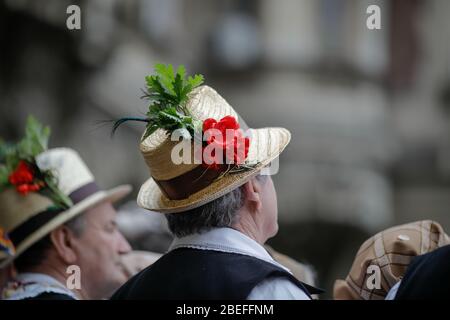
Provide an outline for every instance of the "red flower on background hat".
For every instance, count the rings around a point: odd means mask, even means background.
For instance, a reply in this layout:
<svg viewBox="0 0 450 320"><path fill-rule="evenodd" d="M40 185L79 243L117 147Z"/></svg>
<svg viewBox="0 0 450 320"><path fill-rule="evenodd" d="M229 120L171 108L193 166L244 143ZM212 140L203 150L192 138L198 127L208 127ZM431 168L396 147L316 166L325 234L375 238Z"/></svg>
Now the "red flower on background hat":
<svg viewBox="0 0 450 320"><path fill-rule="evenodd" d="M33 170L27 162L23 160L20 160L18 165L15 171L11 173L9 177L9 181L12 185L16 186L16 189L20 194L25 195L29 192L33 192L38 191L42 188L43 184L42 182L34 182L35 179Z"/></svg>

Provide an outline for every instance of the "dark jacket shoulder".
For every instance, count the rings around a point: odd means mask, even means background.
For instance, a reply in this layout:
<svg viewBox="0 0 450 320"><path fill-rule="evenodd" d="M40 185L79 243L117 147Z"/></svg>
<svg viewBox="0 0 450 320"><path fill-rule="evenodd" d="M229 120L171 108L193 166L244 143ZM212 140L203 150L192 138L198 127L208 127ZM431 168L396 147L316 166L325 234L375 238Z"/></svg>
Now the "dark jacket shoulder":
<svg viewBox="0 0 450 320"><path fill-rule="evenodd" d="M415 257L409 266L402 280L395 299L397 300L408 299L450 299L450 245L446 245L429 253Z"/></svg>

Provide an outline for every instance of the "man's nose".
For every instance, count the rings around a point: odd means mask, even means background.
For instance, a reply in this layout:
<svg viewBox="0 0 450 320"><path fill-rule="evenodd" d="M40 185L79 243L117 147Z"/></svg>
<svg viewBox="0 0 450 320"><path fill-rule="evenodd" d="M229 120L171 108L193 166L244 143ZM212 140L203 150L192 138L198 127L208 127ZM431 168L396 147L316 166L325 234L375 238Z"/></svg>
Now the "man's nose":
<svg viewBox="0 0 450 320"><path fill-rule="evenodd" d="M131 251L132 249L130 245L121 232L118 232L118 252L121 254L125 254Z"/></svg>

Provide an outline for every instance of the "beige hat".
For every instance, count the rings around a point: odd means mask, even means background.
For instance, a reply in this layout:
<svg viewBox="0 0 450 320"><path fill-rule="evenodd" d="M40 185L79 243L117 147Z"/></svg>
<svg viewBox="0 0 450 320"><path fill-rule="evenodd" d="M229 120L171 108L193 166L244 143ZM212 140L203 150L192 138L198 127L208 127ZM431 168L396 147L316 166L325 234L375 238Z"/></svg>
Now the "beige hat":
<svg viewBox="0 0 450 320"><path fill-rule="evenodd" d="M200 164L175 164L171 158L172 149L178 142L172 140L165 130L159 129L142 141L140 145L141 152L150 171L151 177L142 185L138 195L138 204L143 208L164 213L173 213L186 211L201 206L222 196L242 185L256 175L273 160L277 158L290 141L291 136L289 131L283 128L278 128L249 129L246 133L250 140L250 144L246 163L251 164L250 169L232 173L222 173L206 169ZM232 116L238 119L239 123L243 128L243 122L232 107L213 89L208 86L201 86L191 91L186 107L194 118L203 121L209 118L218 120L226 116ZM180 194L179 190L183 196L173 197L172 194Z"/></svg>
<svg viewBox="0 0 450 320"><path fill-rule="evenodd" d="M377 300L384 299L392 287L401 280L409 264L415 256L425 254L445 245L450 244L450 239L439 223L429 220L424 220L390 228L377 234L366 241L360 248L356 256L350 271L345 280L336 280L334 287L334 299L357 300ZM379 287L369 288L367 284L369 276L373 274L373 271L368 272L370 266L374 266L380 270L380 283Z"/></svg>
<svg viewBox="0 0 450 320"><path fill-rule="evenodd" d="M66 148L58 148L45 151L36 156L36 163L40 170L51 170L56 177L59 190L71 199L72 205L66 210L54 210L54 203L47 197L40 193L31 192L26 195L21 195L12 187L4 189L0 194L0 225L8 234L16 249L15 255L6 258L0 262L0 267L7 265L32 245L56 228L82 212L104 201L116 201L127 195L131 190L131 186L123 185L107 191L100 190L95 182L94 177L78 154L74 150Z"/></svg>

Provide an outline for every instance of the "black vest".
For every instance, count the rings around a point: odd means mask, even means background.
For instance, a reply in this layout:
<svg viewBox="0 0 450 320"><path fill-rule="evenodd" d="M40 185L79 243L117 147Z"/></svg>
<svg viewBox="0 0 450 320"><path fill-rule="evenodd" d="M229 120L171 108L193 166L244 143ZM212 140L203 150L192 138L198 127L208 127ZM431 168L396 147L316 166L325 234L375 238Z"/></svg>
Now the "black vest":
<svg viewBox="0 0 450 320"><path fill-rule="evenodd" d="M252 257L239 254L187 248L181 248L170 251L152 265L142 271L132 278L113 295L112 300L134 299L185 300L206 300L210 299L217 300L241 300L246 299L254 287L263 280L272 277L282 277L290 280L307 294L316 292L308 292L306 288L313 289L294 278L290 273L271 263Z"/></svg>
<svg viewBox="0 0 450 320"><path fill-rule="evenodd" d="M450 245L446 245L429 253L415 257L408 267L395 297L396 300L435 299L450 299Z"/></svg>

